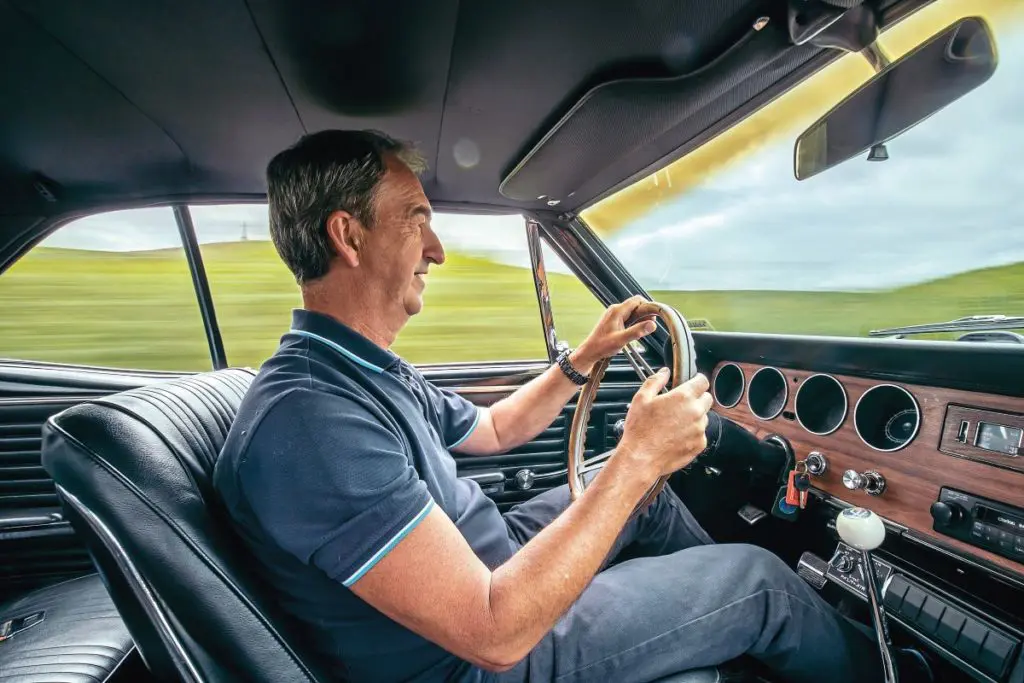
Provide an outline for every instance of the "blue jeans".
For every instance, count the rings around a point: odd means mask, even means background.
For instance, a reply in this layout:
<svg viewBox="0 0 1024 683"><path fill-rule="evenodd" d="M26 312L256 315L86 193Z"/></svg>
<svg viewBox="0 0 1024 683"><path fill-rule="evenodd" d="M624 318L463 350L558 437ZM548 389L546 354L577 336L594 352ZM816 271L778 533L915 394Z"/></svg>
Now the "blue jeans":
<svg viewBox="0 0 1024 683"><path fill-rule="evenodd" d="M746 654L758 659L788 682L863 683L882 679L879 655L869 631L840 615L773 553L756 546L741 544L715 544L676 495L666 487L646 511L627 524L612 550L609 561L575 603L522 662L493 679L501 683L603 681L650 681L683 671L721 663ZM506 513L505 518L512 541L520 547L564 511L570 500L567 486L544 493ZM608 567L609 562L630 543L641 556Z"/></svg>

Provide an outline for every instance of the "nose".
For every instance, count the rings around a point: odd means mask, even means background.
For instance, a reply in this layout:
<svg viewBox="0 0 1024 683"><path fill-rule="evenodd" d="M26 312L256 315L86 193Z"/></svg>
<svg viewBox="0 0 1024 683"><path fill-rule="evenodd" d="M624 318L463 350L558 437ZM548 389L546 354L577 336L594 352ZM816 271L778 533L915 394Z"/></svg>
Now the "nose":
<svg viewBox="0 0 1024 683"><path fill-rule="evenodd" d="M423 255L424 259L439 265L443 264L445 260L445 252L442 244L439 238L432 228L428 226L425 228L423 236Z"/></svg>

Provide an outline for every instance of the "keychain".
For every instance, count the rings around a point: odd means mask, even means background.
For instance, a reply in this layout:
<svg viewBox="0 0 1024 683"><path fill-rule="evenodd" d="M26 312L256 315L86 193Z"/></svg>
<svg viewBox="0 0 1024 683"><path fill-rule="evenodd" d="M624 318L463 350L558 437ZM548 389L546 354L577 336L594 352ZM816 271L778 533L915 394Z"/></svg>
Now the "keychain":
<svg viewBox="0 0 1024 683"><path fill-rule="evenodd" d="M799 500L799 507L802 509L806 508L811 484L810 476L806 470L795 474L793 478L793 485L798 494Z"/></svg>
<svg viewBox="0 0 1024 683"><path fill-rule="evenodd" d="M794 469L789 472L787 482L785 500L786 504L804 509L806 507L810 485L810 477L807 471L806 461L800 460L795 463Z"/></svg>

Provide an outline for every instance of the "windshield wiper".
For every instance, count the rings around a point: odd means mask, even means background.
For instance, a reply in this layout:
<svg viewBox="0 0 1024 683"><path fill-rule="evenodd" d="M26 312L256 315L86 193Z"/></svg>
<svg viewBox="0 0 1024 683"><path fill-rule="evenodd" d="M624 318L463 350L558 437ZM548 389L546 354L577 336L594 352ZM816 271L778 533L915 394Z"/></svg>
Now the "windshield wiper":
<svg viewBox="0 0 1024 683"><path fill-rule="evenodd" d="M922 324L873 330L869 332L869 337L878 337L939 332L1006 330L1024 328L1024 316L988 315L976 315L963 317L946 322L942 322Z"/></svg>

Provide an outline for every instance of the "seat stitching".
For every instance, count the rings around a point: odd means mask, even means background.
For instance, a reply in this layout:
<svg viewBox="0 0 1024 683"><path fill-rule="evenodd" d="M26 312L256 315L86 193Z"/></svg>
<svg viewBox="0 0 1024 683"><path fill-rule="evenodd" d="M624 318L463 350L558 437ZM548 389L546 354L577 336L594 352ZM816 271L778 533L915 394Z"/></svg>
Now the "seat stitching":
<svg viewBox="0 0 1024 683"><path fill-rule="evenodd" d="M190 384L181 383L175 387L188 393L190 399L202 402L206 415L202 415L191 403L176 392L168 388L164 388L165 395L177 405L186 415L186 419L197 431L201 432L200 438L207 454L206 460L210 463L214 462L218 450L212 443L218 440L222 441L227 430L222 423L222 417L218 415L218 411ZM206 417L211 417L217 424L217 432L212 431L208 425Z"/></svg>
<svg viewBox="0 0 1024 683"><path fill-rule="evenodd" d="M153 390L146 395L151 399L149 403L159 411L165 414L181 433L186 436L186 440L190 441L190 447L197 452L209 454L210 450L204 437L208 438L209 434L204 434L196 427L197 415L192 411L186 410L181 400L171 392ZM165 406L166 410L160 407ZM209 460L208 455L205 459Z"/></svg>
<svg viewBox="0 0 1024 683"><path fill-rule="evenodd" d="M244 595L224 573L190 537L167 515L157 506L131 481L105 459L71 434L51 418L50 423L61 435L81 450L98 465L105 470L166 524L177 533L179 537L192 551L223 583L247 609L250 613L264 628L266 633L278 643L297 669L314 682L316 678L306 665L297 658L283 638L255 606L248 597Z"/></svg>
<svg viewBox="0 0 1024 683"><path fill-rule="evenodd" d="M217 424L217 429L222 433L228 430L223 423L223 419L216 407L211 405L204 393L199 390L199 384L194 382L181 382L173 388L188 393L190 398L201 403L206 412ZM168 388L164 388L168 393L196 418L201 417L193 406L186 400L181 397L178 392ZM207 437L213 439L205 420L199 420L201 426Z"/></svg>
<svg viewBox="0 0 1024 683"><path fill-rule="evenodd" d="M251 385L253 375L249 374L246 379L245 377L233 375L224 377L225 383L233 385L238 392L237 397L242 400Z"/></svg>
<svg viewBox="0 0 1024 683"><path fill-rule="evenodd" d="M231 414L236 412L236 410L229 400L225 397L222 391L223 387L218 383L216 386L211 383L198 380L192 383L196 394L203 393L213 402L218 405L219 410L210 410L220 419L222 431L226 434L230 429L232 418Z"/></svg>
<svg viewBox="0 0 1024 683"><path fill-rule="evenodd" d="M108 671L104 681L108 681L115 675L118 670L131 654L135 651L135 647L131 645L125 652L119 661Z"/></svg>

